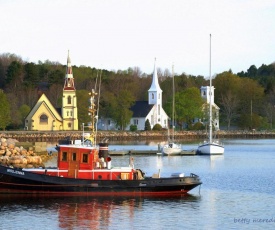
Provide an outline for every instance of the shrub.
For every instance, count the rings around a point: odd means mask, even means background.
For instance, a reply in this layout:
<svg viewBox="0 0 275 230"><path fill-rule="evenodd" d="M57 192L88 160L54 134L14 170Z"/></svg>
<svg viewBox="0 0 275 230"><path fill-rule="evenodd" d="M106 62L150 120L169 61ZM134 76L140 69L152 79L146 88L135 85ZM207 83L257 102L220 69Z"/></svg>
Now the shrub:
<svg viewBox="0 0 275 230"><path fill-rule="evenodd" d="M130 125L130 131L137 131L137 125Z"/></svg>
<svg viewBox="0 0 275 230"><path fill-rule="evenodd" d="M205 126L200 122L198 122L196 123L190 127L190 130L204 130L205 128Z"/></svg>
<svg viewBox="0 0 275 230"><path fill-rule="evenodd" d="M162 130L162 126L160 124L156 124L156 126L155 124L152 130L159 131L161 131Z"/></svg>

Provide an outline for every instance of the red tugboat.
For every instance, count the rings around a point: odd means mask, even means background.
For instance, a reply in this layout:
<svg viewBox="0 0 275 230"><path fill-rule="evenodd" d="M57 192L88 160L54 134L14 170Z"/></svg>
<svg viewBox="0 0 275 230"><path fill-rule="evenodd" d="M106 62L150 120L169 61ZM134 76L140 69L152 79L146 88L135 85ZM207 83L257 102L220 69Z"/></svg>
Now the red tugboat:
<svg viewBox="0 0 275 230"><path fill-rule="evenodd" d="M89 110L92 120L91 133L90 137L84 140L66 141L60 141L57 147L58 152L57 161L57 167L25 169L15 168L0 165L0 193L11 194L59 195L83 196L165 196L185 194L202 183L197 175L184 176L181 174L163 178L158 175L148 177L139 169L135 169L133 165L126 167L113 167L111 164L111 159L108 154L108 143L100 143L98 148L95 144L95 139L96 135L94 126L96 117L95 114L96 111L94 101L96 93L94 91L90 93L91 97L90 101L91 103Z"/></svg>

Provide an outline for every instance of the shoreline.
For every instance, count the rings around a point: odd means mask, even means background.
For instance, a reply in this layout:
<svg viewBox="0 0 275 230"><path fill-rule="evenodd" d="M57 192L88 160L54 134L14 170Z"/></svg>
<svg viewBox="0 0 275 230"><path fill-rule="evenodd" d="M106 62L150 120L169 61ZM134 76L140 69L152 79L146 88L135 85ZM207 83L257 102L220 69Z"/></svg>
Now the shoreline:
<svg viewBox="0 0 275 230"><path fill-rule="evenodd" d="M15 139L20 142L57 142L63 139L70 138L71 140L82 139L83 131L2 131L0 134L0 138L7 138ZM108 139L109 142L116 141L144 141L148 140L167 141L167 131L165 130L163 131L138 131L134 132L128 131L97 131L97 142L103 141L104 139ZM221 130L215 133L217 138L219 139L230 138L246 138L250 139L263 138L275 138L275 131L236 130L232 131L227 131ZM174 135L174 139L178 141L187 140L202 140L208 137L206 131L175 131ZM84 133L89 133L89 131L84 131Z"/></svg>

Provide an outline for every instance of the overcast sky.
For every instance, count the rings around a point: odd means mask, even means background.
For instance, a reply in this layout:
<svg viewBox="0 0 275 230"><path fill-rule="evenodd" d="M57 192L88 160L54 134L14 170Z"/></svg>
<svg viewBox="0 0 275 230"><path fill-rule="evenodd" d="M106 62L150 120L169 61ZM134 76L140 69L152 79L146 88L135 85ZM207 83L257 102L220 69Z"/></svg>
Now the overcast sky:
<svg viewBox="0 0 275 230"><path fill-rule="evenodd" d="M235 73L247 70L253 63L257 68L264 64L270 64L275 62L275 0L136 0L91 0L87 1L75 0L0 0L0 53L13 53L22 57L24 61L35 62L49 60L66 64L68 50L70 50L72 65L78 66L82 65L111 70L124 70L130 67L140 67L141 71L151 75L153 70L155 57L157 61L157 66L163 70L167 68L171 70L173 63L175 72L179 74L183 73L208 77L209 73L209 34L212 33L212 63L211 67L213 75L230 69Z"/></svg>

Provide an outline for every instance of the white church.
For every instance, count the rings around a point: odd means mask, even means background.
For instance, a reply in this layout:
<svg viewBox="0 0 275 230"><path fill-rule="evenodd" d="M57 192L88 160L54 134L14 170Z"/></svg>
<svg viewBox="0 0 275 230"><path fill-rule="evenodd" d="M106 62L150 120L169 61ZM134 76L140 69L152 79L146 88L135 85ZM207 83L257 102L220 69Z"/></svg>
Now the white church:
<svg viewBox="0 0 275 230"><path fill-rule="evenodd" d="M138 130L144 130L146 120L148 119L152 129L156 124L160 124L164 128L168 128L168 121L169 117L163 109L162 106L162 91L159 85L157 73L156 61L155 60L152 82L150 89L148 91L148 101L136 101L134 105L133 105L131 109L133 113L133 115L128 126L127 125L126 130L130 130L130 125L136 125ZM99 119L98 124L98 130L115 130L117 129L116 125L113 120L106 118L108 119Z"/></svg>
<svg viewBox="0 0 275 230"><path fill-rule="evenodd" d="M160 124L163 128L167 129L169 126L169 118L168 116L162 107L162 91L159 85L157 71L156 61L155 60L152 82L150 89L148 91L148 101L136 101L134 105L131 108L133 115L128 126L127 126L125 130L130 130L130 125L136 125L138 130L144 130L146 120L148 119L152 129L156 124ZM116 123L112 119L108 118L104 119L100 118L97 126L98 130L117 130ZM216 113L214 117L213 116L214 122L214 126L213 124L215 130L219 130L219 112L220 108L214 103L214 86L212 86L212 97L211 95L212 104L215 109ZM205 103L210 104L210 86L202 86L200 90L201 96L205 101ZM199 119L194 119L193 122L195 123L201 120Z"/></svg>
<svg viewBox="0 0 275 230"><path fill-rule="evenodd" d="M215 115L213 117L213 126L214 130L219 130L219 112L220 108L214 103L214 86L212 86L211 89L211 100L212 108L214 108L213 113L215 110ZM210 104L210 86L202 86L200 89L201 96L205 101L205 103ZM206 125L205 123L204 125Z"/></svg>

